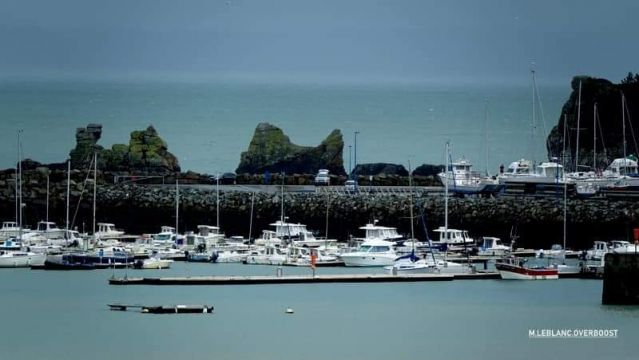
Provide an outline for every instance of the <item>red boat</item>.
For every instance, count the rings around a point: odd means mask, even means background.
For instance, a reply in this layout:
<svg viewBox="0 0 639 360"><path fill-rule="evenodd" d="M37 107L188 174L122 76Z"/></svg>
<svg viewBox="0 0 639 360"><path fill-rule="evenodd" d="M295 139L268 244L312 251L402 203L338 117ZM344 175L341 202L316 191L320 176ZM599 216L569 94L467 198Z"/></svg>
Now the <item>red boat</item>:
<svg viewBox="0 0 639 360"><path fill-rule="evenodd" d="M549 267L541 267L529 268L524 266L526 261L527 260L510 257L497 262L495 265L500 274L502 279L517 280L537 280L558 279L559 270L555 267L547 268Z"/></svg>

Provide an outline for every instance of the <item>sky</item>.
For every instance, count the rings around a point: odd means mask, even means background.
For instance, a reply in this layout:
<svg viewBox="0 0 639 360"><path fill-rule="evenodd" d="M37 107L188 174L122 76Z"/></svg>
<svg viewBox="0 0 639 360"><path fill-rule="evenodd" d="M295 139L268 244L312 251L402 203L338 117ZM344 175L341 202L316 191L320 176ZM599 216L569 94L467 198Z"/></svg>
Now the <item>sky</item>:
<svg viewBox="0 0 639 360"><path fill-rule="evenodd" d="M361 83L371 82L426 83L523 83L529 81L528 71L532 65L542 73L547 82L566 83L574 74L589 74L618 81L629 71L639 71L639 50L635 38L639 31L639 0L596 1L592 0L464 0L440 1L418 0L270 0L190 0L178 1L156 0L0 0L0 78L88 77L93 78L142 78L198 81L212 79L266 82Z"/></svg>

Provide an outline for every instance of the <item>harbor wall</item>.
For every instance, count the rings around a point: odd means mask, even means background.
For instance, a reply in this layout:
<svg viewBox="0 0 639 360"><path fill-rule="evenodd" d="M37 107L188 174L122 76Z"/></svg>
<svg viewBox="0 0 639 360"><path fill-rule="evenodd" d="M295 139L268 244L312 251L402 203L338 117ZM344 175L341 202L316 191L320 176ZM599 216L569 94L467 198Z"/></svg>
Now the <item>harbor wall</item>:
<svg viewBox="0 0 639 360"><path fill-rule="evenodd" d="M621 254L611 253L605 255L605 265L603 281L602 303L606 305L639 305L639 267L639 254Z"/></svg>
<svg viewBox="0 0 639 360"><path fill-rule="evenodd" d="M546 248L555 243L561 244L563 240L563 201L562 197L503 196L485 198L477 197L451 198L449 202L449 227L469 230L472 237L497 236L507 242L513 234L518 237L517 247ZM363 235L358 228L376 219L382 225L397 227L402 234L410 234L410 203L408 194L331 194L310 192L310 193L284 193L285 215L289 221L303 223L323 236L328 222L328 237L341 240ZM175 185L137 185L133 183L114 184L102 181L99 175L97 194L97 222L114 222L118 227L134 234L158 232L161 225L176 226ZM612 199L582 200L568 199L567 245L575 249L589 248L594 240L632 239L632 230L639 222L639 201ZM180 231L195 230L198 224L216 225L216 192L213 186L183 186L180 190L178 227ZM245 191L222 191L220 197L220 225L227 235L249 236L253 193ZM73 171L71 184L70 217L73 227L90 232L92 227L93 188L91 183L84 185L87 172ZM23 177L24 223L32 226L46 218L46 172L33 171ZM279 193L257 192L254 196L252 238L256 237L273 222L280 219L281 197ZM430 237L434 237L433 229L444 225L444 197L436 194L422 194L414 198L414 216L420 218L422 214ZM49 218L61 226L65 223L66 200L66 175L61 171L50 173ZM0 176L0 219L7 221L16 218L14 173L6 172ZM418 239L426 240L423 224L415 219L415 234Z"/></svg>

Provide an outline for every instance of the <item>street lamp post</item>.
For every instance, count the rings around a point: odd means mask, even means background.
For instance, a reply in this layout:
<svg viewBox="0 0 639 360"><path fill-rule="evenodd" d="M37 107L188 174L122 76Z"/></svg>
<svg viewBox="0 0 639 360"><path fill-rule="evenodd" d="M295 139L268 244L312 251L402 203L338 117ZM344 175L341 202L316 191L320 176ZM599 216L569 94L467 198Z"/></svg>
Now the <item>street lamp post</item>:
<svg viewBox="0 0 639 360"><path fill-rule="evenodd" d="M351 175L352 171L352 145L348 145L349 151L349 173L348 171L349 176Z"/></svg>
<svg viewBox="0 0 639 360"><path fill-rule="evenodd" d="M357 162L357 136L359 133L359 131L355 131L354 134L354 166L356 167L358 163Z"/></svg>

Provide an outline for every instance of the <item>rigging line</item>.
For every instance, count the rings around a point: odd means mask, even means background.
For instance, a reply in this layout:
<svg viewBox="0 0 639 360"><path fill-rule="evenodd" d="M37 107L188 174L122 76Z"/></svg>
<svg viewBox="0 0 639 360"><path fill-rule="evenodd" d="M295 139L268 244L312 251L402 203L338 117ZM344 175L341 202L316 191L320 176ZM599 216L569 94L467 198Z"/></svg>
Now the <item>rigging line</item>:
<svg viewBox="0 0 639 360"><path fill-rule="evenodd" d="M83 182L83 186L76 207L70 226L71 229L75 223L76 217L77 216L84 192L86 188L88 179L91 174L91 171L89 170L85 179ZM93 158L92 158L88 168L91 169L91 168L93 164Z"/></svg>
<svg viewBox="0 0 639 360"><path fill-rule="evenodd" d="M541 96L537 86L536 79L537 78L533 77L533 80L535 88L535 92L539 108L539 111L542 122L542 126L543 134L547 134L546 129L546 125L543 106Z"/></svg>
<svg viewBox="0 0 639 360"><path fill-rule="evenodd" d="M596 121L599 132L605 160L608 161L607 152L607 150L604 139L602 128L599 114L598 113L598 108L597 111L595 115L596 117ZM596 131L596 129L593 130Z"/></svg>
<svg viewBox="0 0 639 360"><path fill-rule="evenodd" d="M630 127L631 132L633 141L635 148L635 152L638 156L639 154L639 149L635 135L631 119L631 115L629 109L627 105L627 101L624 101L624 110L628 117L627 120Z"/></svg>

